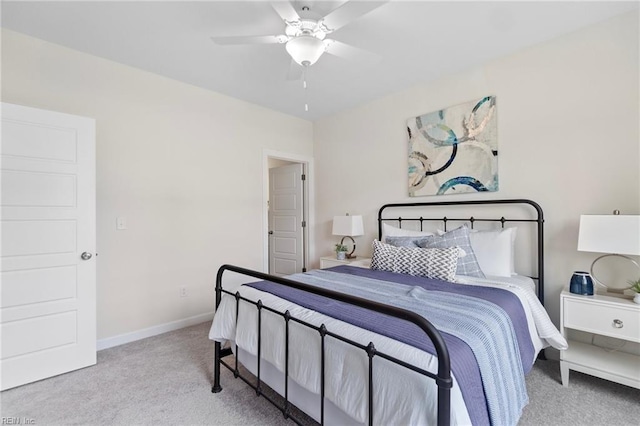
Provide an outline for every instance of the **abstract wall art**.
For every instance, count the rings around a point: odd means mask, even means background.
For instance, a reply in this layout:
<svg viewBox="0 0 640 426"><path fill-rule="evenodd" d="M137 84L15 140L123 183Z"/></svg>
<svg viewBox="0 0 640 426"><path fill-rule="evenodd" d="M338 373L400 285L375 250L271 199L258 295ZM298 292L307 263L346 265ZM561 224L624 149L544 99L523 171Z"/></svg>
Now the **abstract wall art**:
<svg viewBox="0 0 640 426"><path fill-rule="evenodd" d="M483 98L409 119L407 125L409 144L408 171L409 197L480 192L492 192L498 190L498 160L496 96L488 96Z"/></svg>

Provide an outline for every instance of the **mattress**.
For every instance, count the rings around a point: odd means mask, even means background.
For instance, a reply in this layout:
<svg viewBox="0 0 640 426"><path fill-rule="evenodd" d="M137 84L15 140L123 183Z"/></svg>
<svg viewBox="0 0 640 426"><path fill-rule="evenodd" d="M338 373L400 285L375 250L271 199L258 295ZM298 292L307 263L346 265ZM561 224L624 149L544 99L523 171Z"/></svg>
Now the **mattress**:
<svg viewBox="0 0 640 426"><path fill-rule="evenodd" d="M430 424L436 422L437 388L434 381L381 358L374 358L374 424ZM338 411L356 424L368 422L368 403L366 390L368 386L368 358L365 352L335 339L326 339L327 369L325 394L329 409ZM269 293L245 286L241 288L242 296L254 301L260 300L266 305L281 312L289 311L291 315L316 325L324 324L330 330L365 345L373 341L378 350L433 373L437 372L437 357L412 346L335 319L295 304ZM567 344L552 323L533 292L533 281L523 276L478 279L459 276L455 281L465 284L503 288L516 295L525 310L528 332L536 352L549 345L562 349ZM232 296L224 296L217 312L209 336L212 340L237 344L244 357L239 360L254 364L257 353L257 311L254 306L241 302L236 326L236 303ZM317 331L292 323L290 329L290 341L292 346L289 357L289 373L292 382L310 395L320 395L320 340ZM284 372L284 322L280 316L263 311L262 326L262 354L266 367L276 372ZM454 385L451 392L451 424L469 424L471 420L460 388L454 375ZM285 380L281 378L270 385L276 388ZM301 407L318 419L312 411Z"/></svg>

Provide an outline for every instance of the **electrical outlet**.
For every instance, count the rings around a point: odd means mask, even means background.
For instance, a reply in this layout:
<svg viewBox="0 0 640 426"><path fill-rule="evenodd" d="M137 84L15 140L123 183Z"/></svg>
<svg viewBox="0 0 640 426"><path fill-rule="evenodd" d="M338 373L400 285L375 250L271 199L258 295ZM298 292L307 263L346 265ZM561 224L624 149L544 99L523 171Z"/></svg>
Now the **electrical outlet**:
<svg viewBox="0 0 640 426"><path fill-rule="evenodd" d="M179 290L180 297L187 297L187 295L188 295L186 286L181 286Z"/></svg>

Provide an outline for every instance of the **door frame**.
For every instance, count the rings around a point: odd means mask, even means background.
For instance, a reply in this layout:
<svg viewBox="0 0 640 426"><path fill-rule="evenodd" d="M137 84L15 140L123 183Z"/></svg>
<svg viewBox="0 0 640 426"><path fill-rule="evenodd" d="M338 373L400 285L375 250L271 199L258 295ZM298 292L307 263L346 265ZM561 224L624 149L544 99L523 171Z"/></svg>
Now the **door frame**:
<svg viewBox="0 0 640 426"><path fill-rule="evenodd" d="M268 273L269 269L269 234L268 212L269 190L269 159L285 160L290 162L303 164L306 177L304 184L304 203L303 214L306 219L306 238L303 238L303 246L304 254L306 260L305 267L309 270L315 254L313 250L314 234L312 230L314 222L314 185L312 184L314 177L313 158L298 154L289 153L267 149L263 149L263 201L262 216L263 226L263 272Z"/></svg>

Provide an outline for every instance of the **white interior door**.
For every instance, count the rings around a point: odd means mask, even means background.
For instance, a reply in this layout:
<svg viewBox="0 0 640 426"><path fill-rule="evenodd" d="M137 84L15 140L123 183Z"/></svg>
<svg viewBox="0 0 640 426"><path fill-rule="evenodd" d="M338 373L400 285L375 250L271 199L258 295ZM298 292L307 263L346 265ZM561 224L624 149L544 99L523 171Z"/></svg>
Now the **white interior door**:
<svg viewBox="0 0 640 426"><path fill-rule="evenodd" d="M0 386L2 390L95 364L96 358L95 183L95 123L93 119L2 103L1 190L1 244L0 353Z"/></svg>
<svg viewBox="0 0 640 426"><path fill-rule="evenodd" d="M303 164L293 164L269 169L269 230L270 234L269 247L269 273L276 275L287 275L303 271L305 267L304 260L304 231L303 227L304 215L304 203Z"/></svg>

